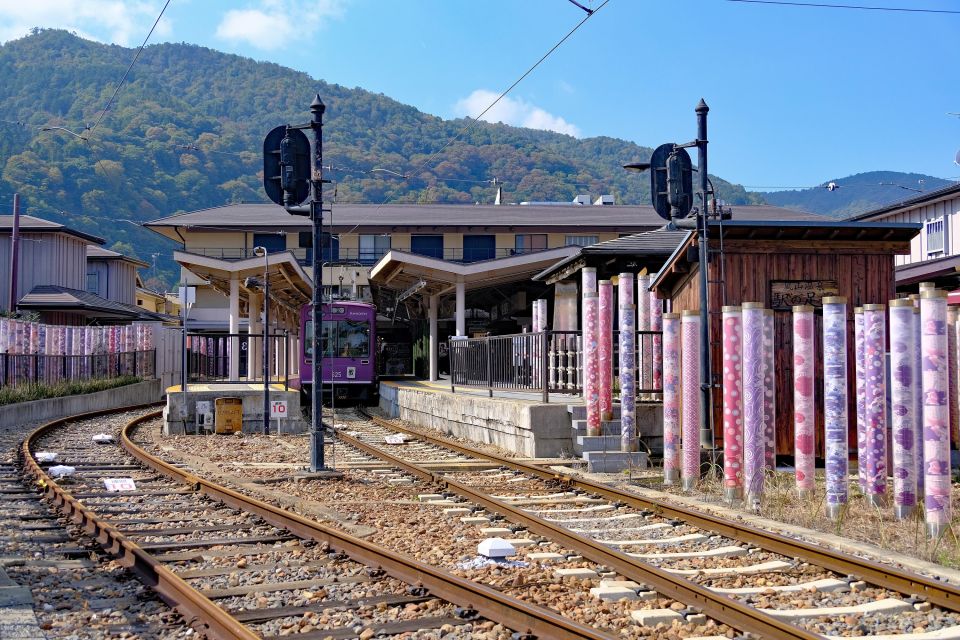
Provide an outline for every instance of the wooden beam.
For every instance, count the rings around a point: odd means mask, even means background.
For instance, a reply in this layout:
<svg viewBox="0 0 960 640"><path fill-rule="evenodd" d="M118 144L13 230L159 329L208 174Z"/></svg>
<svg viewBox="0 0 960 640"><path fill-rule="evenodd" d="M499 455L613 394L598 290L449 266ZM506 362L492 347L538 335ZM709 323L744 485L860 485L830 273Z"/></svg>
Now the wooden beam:
<svg viewBox="0 0 960 640"><path fill-rule="evenodd" d="M910 254L910 241L880 241L872 240L866 241L844 240L725 240L724 245L724 252L751 253L795 252L824 254L842 252L849 253L853 252L867 254Z"/></svg>

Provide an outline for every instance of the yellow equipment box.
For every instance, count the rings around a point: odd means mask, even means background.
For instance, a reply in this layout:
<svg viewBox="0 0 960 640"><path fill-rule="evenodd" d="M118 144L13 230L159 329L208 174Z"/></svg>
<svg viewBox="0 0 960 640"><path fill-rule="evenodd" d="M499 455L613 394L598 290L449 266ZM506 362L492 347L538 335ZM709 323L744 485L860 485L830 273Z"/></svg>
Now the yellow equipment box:
<svg viewBox="0 0 960 640"><path fill-rule="evenodd" d="M230 433L234 433L242 431L242 421L243 417L242 404L242 399L233 397L215 398L215 433L219 434Z"/></svg>

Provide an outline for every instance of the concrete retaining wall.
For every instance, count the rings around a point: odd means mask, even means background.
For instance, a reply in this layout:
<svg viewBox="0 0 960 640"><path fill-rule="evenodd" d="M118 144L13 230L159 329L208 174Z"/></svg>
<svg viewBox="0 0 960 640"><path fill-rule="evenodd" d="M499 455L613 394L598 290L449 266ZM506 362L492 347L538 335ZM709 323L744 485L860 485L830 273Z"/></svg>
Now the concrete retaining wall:
<svg viewBox="0 0 960 640"><path fill-rule="evenodd" d="M239 397L242 401L242 432L247 433L262 433L264 411L263 402L263 391L220 389L203 391L189 391L187 405L186 420L183 419L183 393L170 392L167 397L167 404L163 411L164 423L163 431L165 435L182 435L186 433L194 433L196 428L196 402L201 401L209 401L213 407L216 398L227 397ZM303 433L310 427L301 414L299 391L284 391L274 389L269 392L271 400L286 400L290 417L280 421L279 429L281 433ZM278 421L273 419L270 423L271 433L278 429Z"/></svg>
<svg viewBox="0 0 960 640"><path fill-rule="evenodd" d="M0 427L4 428L52 420L59 417L81 413L160 401L162 394L161 380L150 380L142 382L88 394L68 396L13 404L0 407Z"/></svg>
<svg viewBox="0 0 960 640"><path fill-rule="evenodd" d="M571 427L570 415L565 404L542 404L439 392L382 383L380 387L380 407L384 415L408 421L416 425L430 427L445 433L477 442L489 443L531 457L555 457L572 454Z"/></svg>

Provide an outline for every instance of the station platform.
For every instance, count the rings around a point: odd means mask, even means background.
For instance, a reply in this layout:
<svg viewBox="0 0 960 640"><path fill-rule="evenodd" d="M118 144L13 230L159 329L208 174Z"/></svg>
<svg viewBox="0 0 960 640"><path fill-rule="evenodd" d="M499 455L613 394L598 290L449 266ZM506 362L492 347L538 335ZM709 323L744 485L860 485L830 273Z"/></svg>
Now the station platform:
<svg viewBox="0 0 960 640"><path fill-rule="evenodd" d="M492 444L528 457L549 458L579 458L584 452L583 416L585 412L585 403L579 395L550 394L550 403L543 403L540 392L495 391L492 398L486 388L456 387L455 392L450 391L449 379L434 382L421 380L386 381L380 383L380 409L386 416L406 420L417 426L429 427L451 435L482 443ZM662 406L658 403L637 403L637 421L641 438L652 453L662 452ZM618 452L620 445L608 437L598 442L612 454ZM604 434L612 433L606 424Z"/></svg>
<svg viewBox="0 0 960 640"><path fill-rule="evenodd" d="M208 402L210 410L215 412L215 401L220 398L240 398L242 405L242 432L262 433L264 410L263 401L264 385L260 382L215 384L188 384L186 395L179 384L166 388L167 404L163 411L164 424L163 431L164 435L177 435L203 433L197 422L197 402ZM308 429L308 425L301 415L299 390L293 388L285 389L282 382L269 384L270 401L286 401L286 418L271 420L271 432L290 433L303 433Z"/></svg>

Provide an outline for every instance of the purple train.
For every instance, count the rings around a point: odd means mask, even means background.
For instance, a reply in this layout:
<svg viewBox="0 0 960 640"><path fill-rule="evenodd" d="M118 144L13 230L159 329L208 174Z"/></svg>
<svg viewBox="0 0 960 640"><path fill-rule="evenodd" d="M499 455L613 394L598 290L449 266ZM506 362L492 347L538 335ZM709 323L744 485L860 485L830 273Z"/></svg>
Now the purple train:
<svg viewBox="0 0 960 640"><path fill-rule="evenodd" d="M378 395L376 352L376 308L372 304L354 301L338 301L323 304L322 328L320 333L321 349L323 353L322 366L324 397L368 403L375 401ZM305 396L303 405L309 408L313 382L312 344L313 326L311 315L312 305L305 305L301 311L301 333L303 337L300 358L301 391Z"/></svg>

